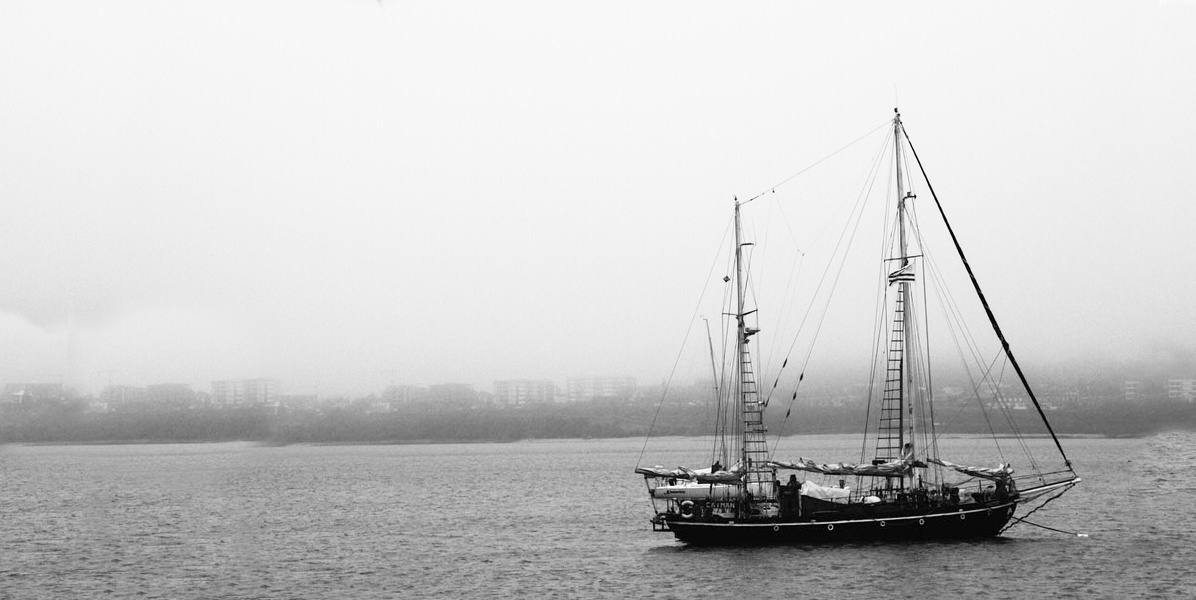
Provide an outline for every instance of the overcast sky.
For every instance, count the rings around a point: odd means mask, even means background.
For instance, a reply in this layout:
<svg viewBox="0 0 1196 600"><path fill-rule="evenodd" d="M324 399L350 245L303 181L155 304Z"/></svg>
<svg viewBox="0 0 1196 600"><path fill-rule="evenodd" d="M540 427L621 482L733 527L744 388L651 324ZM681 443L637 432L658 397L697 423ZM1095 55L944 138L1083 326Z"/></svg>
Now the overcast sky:
<svg viewBox="0 0 1196 600"><path fill-rule="evenodd" d="M286 392L361 393L396 383L466 382L487 390L495 379L620 375L654 383L668 374L729 217L732 197L756 194L890 119L895 102L1022 360L1121 357L1196 345L1196 115L1196 2L897 3L507 2L244 1L226 2L16 2L0 0L0 381L64 381L88 391L113 383L185 382L206 390L213 379L276 376Z"/></svg>

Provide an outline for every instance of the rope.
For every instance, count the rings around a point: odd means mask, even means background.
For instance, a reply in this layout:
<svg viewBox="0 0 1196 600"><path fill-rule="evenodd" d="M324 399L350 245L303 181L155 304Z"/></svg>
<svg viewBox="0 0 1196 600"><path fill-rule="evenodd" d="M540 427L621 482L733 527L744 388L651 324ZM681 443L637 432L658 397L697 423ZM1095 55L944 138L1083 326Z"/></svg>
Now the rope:
<svg viewBox="0 0 1196 600"><path fill-rule="evenodd" d="M1029 524L1050 529L1050 528L1026 521L1026 519L1055 499L1059 497L1076 484L1074 482L1062 488L1055 494L1046 500L1022 517L1016 518L1001 529L999 535L1017 523L1025 522ZM1067 534L1072 532L1063 532Z"/></svg>
<svg viewBox="0 0 1196 600"><path fill-rule="evenodd" d="M830 283L830 287L820 313L805 357L785 415L779 428L771 451L775 452L788 421L806 370L812 357L814 346L820 332L840 277L845 266L848 249L843 249L841 257L840 252L846 238L847 248L851 247L863 217L864 208L870 198L883 153L883 147L874 159L854 204L849 213L843 230L831 253L831 257L815 289L810 305L807 309L798 327L798 332L786 353L784 364L787 363L797 343L797 337L804 328L807 320L814 308L818 295L834 265L835 257L840 256L838 267ZM771 401L771 389L767 401Z"/></svg>
<svg viewBox="0 0 1196 600"><path fill-rule="evenodd" d="M740 205L745 204L759 198L767 193L774 192L776 188L788 182L831 158L840 152L869 136L878 130L890 124L892 121L887 121L835 151L778 183L772 186L768 189L745 201Z"/></svg>
<svg viewBox="0 0 1196 600"><path fill-rule="evenodd" d="M995 333L1001 344L1009 360L1052 438L1066 466L1070 469L1071 463L1047 418L1018 363L1014 357L1009 344L1005 338L971 268L965 256L958 240L946 217L941 204L938 199L908 135L902 127L907 143L917 163L945 226L951 238Z"/></svg>
<svg viewBox="0 0 1196 600"><path fill-rule="evenodd" d="M639 467L656 423L658 419L672 381L682 356L687 341L692 331L693 325L696 320L711 277L717 264L727 237L727 233L730 229L730 225L728 224L711 268L701 292L682 342L681 348L675 360L661 395L661 399L657 406L635 466Z"/></svg>
<svg viewBox="0 0 1196 600"><path fill-rule="evenodd" d="M1044 529L1056 532L1070 535L1074 535L1077 537L1089 537L1088 534L1070 531L1054 528L1036 523L1030 522L1020 518L1017 522L1023 523Z"/></svg>

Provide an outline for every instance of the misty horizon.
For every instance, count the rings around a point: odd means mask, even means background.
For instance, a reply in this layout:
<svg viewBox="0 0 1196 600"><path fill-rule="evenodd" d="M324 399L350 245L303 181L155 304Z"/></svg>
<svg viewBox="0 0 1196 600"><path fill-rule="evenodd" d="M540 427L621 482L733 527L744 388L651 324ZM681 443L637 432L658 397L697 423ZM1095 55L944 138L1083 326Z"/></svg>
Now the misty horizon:
<svg viewBox="0 0 1196 600"><path fill-rule="evenodd" d="M377 3L168 5L121 1L103 6L8 5L0 22L0 165L0 382L59 382L92 393L109 384L185 383L204 390L214 379L277 378L285 393L364 394L397 384L467 383L484 390L498 380L614 376L646 383L667 380L693 322L690 315L736 197L753 197L883 123L898 106L1017 355L1033 383L1066 365L1189 365L1196 345L1195 255L1185 247L1194 222L1196 116L1186 104L1196 87L1190 63L1194 3L1027 5L1005 12L923 5L861 9L811 5L682 10L670 4L610 10L528 3L454 9ZM790 225L802 250L815 229L796 219L812 189L800 181L768 198L773 234ZM829 360L869 360L847 327L824 333L821 350ZM710 366L699 350L673 377L704 378ZM761 338L782 346L790 338L766 328Z"/></svg>

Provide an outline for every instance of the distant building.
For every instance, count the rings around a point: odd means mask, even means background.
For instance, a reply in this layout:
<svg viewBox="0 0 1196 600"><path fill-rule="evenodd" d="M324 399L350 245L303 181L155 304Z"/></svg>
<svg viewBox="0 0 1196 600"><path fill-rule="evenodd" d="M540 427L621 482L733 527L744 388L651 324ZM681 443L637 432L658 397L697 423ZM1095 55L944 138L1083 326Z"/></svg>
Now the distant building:
<svg viewBox="0 0 1196 600"><path fill-rule="evenodd" d="M351 402L350 406L360 412L367 413L385 413L394 411L394 404L389 401L374 395L356 399Z"/></svg>
<svg viewBox="0 0 1196 600"><path fill-rule="evenodd" d="M212 382L213 393L212 398L214 404L221 407L257 406L272 407L278 407L278 382L274 379L259 378L259 379L224 380Z"/></svg>
<svg viewBox="0 0 1196 600"><path fill-rule="evenodd" d="M317 394L280 394L278 397L280 406L283 407L296 410L313 410L318 408L319 398Z"/></svg>
<svg viewBox="0 0 1196 600"><path fill-rule="evenodd" d="M1124 393L1124 397L1127 402L1136 402L1141 396L1141 383L1138 381L1127 380L1123 382Z"/></svg>
<svg viewBox="0 0 1196 600"><path fill-rule="evenodd" d="M437 404L448 404L471 405L477 402L478 396L472 385L466 384L438 384L430 385L427 389L428 399Z"/></svg>
<svg viewBox="0 0 1196 600"><path fill-rule="evenodd" d="M524 380L506 380L494 382L494 403L501 406L521 406L527 404L552 403L556 401L556 384L550 380Z"/></svg>
<svg viewBox="0 0 1196 600"><path fill-rule="evenodd" d="M147 401L164 407L181 408L195 408L198 404L197 395L189 384L162 383L147 385L144 392Z"/></svg>
<svg viewBox="0 0 1196 600"><path fill-rule="evenodd" d="M576 402L596 400L630 400L636 392L636 383L634 378L616 377L595 377L591 378L569 378L566 383L566 396L570 402Z"/></svg>
<svg viewBox="0 0 1196 600"><path fill-rule="evenodd" d="M116 410L128 407L135 404L140 404L146 400L146 389L130 385L126 385L119 384L105 386L100 394L100 398L106 410Z"/></svg>
<svg viewBox="0 0 1196 600"><path fill-rule="evenodd" d="M50 401L57 402L64 400L66 396L63 384L59 383L11 383L4 386L3 397L3 402L7 404L24 405Z"/></svg>
<svg viewBox="0 0 1196 600"><path fill-rule="evenodd" d="M414 403L428 400L428 389L409 385L391 385L382 391L382 398L393 405Z"/></svg>
<svg viewBox="0 0 1196 600"><path fill-rule="evenodd" d="M1196 379L1168 379L1168 399L1182 399L1191 402L1196 401Z"/></svg>
<svg viewBox="0 0 1196 600"><path fill-rule="evenodd" d="M996 410L1027 410L1031 407L1027 398L1022 396L992 396L984 402L986 408ZM1051 406L1044 406L1044 408L1053 409L1057 407Z"/></svg>

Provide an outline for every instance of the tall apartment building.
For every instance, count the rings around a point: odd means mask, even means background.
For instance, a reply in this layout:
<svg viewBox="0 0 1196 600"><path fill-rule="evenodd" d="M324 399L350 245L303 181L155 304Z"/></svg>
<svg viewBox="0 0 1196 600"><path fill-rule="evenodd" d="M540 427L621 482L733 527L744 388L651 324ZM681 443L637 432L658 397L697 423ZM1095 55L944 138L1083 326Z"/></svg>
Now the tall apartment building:
<svg viewBox="0 0 1196 600"><path fill-rule="evenodd" d="M519 406L531 403L551 403L556 401L556 387L554 382L550 380L506 380L494 382L494 403L503 406Z"/></svg>
<svg viewBox="0 0 1196 600"><path fill-rule="evenodd" d="M1191 402L1196 401L1196 379L1168 379L1168 399L1182 399Z"/></svg>
<svg viewBox="0 0 1196 600"><path fill-rule="evenodd" d="M1142 387L1140 381L1126 380L1123 383L1125 400L1128 402L1132 402L1137 401L1140 397Z"/></svg>
<svg viewBox="0 0 1196 600"><path fill-rule="evenodd" d="M162 383L146 385L145 392L147 401L163 406L167 406L179 408L190 408L196 406L198 401L195 391L187 384Z"/></svg>
<svg viewBox="0 0 1196 600"><path fill-rule="evenodd" d="M427 397L431 402L439 404L470 405L478 401L478 395L471 384L434 384L427 387Z"/></svg>
<svg viewBox="0 0 1196 600"><path fill-rule="evenodd" d="M636 388L635 378L617 377L593 377L591 378L569 378L566 383L566 396L570 402L590 401L599 399L612 400L630 399L634 395Z"/></svg>
<svg viewBox="0 0 1196 600"><path fill-rule="evenodd" d="M217 406L231 407L240 406L257 406L278 407L278 382L274 379L259 378L258 379L222 380L212 382L213 392L212 402Z"/></svg>

